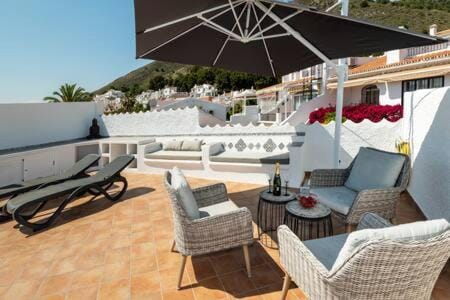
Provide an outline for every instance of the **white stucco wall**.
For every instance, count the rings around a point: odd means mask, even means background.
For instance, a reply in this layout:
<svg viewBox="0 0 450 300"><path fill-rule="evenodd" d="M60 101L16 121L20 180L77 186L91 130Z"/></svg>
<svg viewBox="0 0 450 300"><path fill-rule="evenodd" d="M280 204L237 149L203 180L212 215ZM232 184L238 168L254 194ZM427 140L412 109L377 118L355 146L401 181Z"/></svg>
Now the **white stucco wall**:
<svg viewBox="0 0 450 300"><path fill-rule="evenodd" d="M402 89L401 86L401 82L391 82L387 83L380 83L376 84L376 85L380 91L380 98L379 96L380 105L394 105L401 104L401 93ZM363 86L357 86L359 87L346 88L344 93L345 105L361 103L362 90Z"/></svg>
<svg viewBox="0 0 450 300"><path fill-rule="evenodd" d="M440 218L445 218L450 222L450 101L450 87L431 90L423 90L405 94L405 115L411 117L405 118L404 135L405 139L410 140L412 147L412 175L408 190L416 202L427 218L431 219Z"/></svg>
<svg viewBox="0 0 450 300"><path fill-rule="evenodd" d="M15 104L0 104L0 149L7 149L47 143L86 137L93 118L102 114L102 105L91 102L85 102L81 103L37 103Z"/></svg>
<svg viewBox="0 0 450 300"><path fill-rule="evenodd" d="M174 109L189 107L193 107L195 106L200 108L204 111L210 113L215 117L223 121L226 121L227 109L224 105L203 100L195 98L186 98L188 99L179 100L159 108L163 110Z"/></svg>
<svg viewBox="0 0 450 300"><path fill-rule="evenodd" d="M375 124L367 119L360 123L354 123L351 121L347 121L342 125L341 148L341 167L347 167L358 152L360 147L371 147L395 152L395 141L400 137L402 130L402 122L393 123L385 120ZM326 125L322 125L317 122L306 127L306 134L304 148L304 156L302 160L305 165L305 169L310 171L315 169L324 168L333 168L333 151L335 123L332 122Z"/></svg>

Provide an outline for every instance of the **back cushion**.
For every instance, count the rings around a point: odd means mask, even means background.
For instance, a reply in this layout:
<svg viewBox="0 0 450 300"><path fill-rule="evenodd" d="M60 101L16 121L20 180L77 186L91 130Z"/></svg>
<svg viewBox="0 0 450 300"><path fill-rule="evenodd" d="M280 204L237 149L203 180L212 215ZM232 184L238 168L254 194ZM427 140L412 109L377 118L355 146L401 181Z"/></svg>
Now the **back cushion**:
<svg viewBox="0 0 450 300"><path fill-rule="evenodd" d="M183 140L181 151L201 151L202 140Z"/></svg>
<svg viewBox="0 0 450 300"><path fill-rule="evenodd" d="M438 220L424 221L406 224L379 229L366 229L353 232L350 234L340 252L333 266L332 270L336 270L338 268L361 247L369 241L396 241L400 242L415 241L423 241L439 235L450 229L450 224L444 219L436 219Z"/></svg>
<svg viewBox="0 0 450 300"><path fill-rule="evenodd" d="M174 140L172 141L167 141L163 143L163 150L168 151L180 151L182 147L182 141L178 141Z"/></svg>
<svg viewBox="0 0 450 300"><path fill-rule="evenodd" d="M392 153L382 152L367 148L360 148L359 152L356 158L348 178L344 185L348 188L359 192L360 191L368 189L376 189L381 188L394 187L402 169L405 159L403 155Z"/></svg>
<svg viewBox="0 0 450 300"><path fill-rule="evenodd" d="M171 182L172 188L176 190L178 198L186 213L191 219L198 219L200 216L199 209L197 203L190 187L184 175L178 167L174 167L171 173L172 177L171 178Z"/></svg>

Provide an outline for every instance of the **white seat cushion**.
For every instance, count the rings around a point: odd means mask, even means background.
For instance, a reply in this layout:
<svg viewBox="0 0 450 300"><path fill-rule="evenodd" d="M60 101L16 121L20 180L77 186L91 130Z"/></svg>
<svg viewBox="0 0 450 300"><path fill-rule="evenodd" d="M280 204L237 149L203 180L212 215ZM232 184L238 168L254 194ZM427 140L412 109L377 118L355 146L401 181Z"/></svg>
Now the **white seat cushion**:
<svg viewBox="0 0 450 300"><path fill-rule="evenodd" d="M198 219L200 216L198 206L192 191L185 177L180 169L176 167L174 167L171 173L172 177L171 178L171 182L172 188L176 190L178 198L186 213L191 219Z"/></svg>
<svg viewBox="0 0 450 300"><path fill-rule="evenodd" d="M314 188L310 190L311 193L317 195L319 202L323 204L333 210L337 212L342 214L347 215L357 195L356 192L343 186L337 186L339 187L334 187Z"/></svg>
<svg viewBox="0 0 450 300"><path fill-rule="evenodd" d="M405 161L405 157L403 155L395 153L390 153L368 148L360 148L359 152L356 158L348 178L344 185L349 188L355 191L360 191L370 189L374 189L394 187L399 176Z"/></svg>
<svg viewBox="0 0 450 300"><path fill-rule="evenodd" d="M146 154L145 153L145 158L148 159L170 160L178 160L197 161L201 161L202 157L202 153L198 151L170 151L163 150L155 152Z"/></svg>
<svg viewBox="0 0 450 300"><path fill-rule="evenodd" d="M274 164L277 162L284 165L289 164L289 152L271 152L273 153L265 152L260 152L254 151L244 152L226 151L210 157L211 162L241 163L256 164Z"/></svg>
<svg viewBox="0 0 450 300"><path fill-rule="evenodd" d="M340 234L340 235L304 241L303 243L325 267L330 271L337 258L341 249L345 243L347 239L349 234Z"/></svg>
<svg viewBox="0 0 450 300"><path fill-rule="evenodd" d="M201 218L211 216L213 216L226 213L237 210L238 208L235 203L229 200L230 201L226 201L212 205L200 208L200 216Z"/></svg>
<svg viewBox="0 0 450 300"><path fill-rule="evenodd" d="M450 230L450 224L444 219L437 219L439 220L424 221L405 224L379 229L366 229L353 232L350 234L340 252L333 266L333 270L335 270L341 266L352 255L369 241L377 241L381 242L386 241L393 241L402 242L427 240Z"/></svg>

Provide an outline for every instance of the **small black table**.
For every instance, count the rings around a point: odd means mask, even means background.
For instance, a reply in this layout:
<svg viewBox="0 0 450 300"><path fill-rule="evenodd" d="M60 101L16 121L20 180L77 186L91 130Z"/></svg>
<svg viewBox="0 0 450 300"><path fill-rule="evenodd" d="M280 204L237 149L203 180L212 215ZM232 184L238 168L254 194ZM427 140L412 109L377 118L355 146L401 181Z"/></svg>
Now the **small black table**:
<svg viewBox="0 0 450 300"><path fill-rule="evenodd" d="M331 216L331 209L318 202L313 208L304 208L299 201L291 201L286 205L286 209L284 223L286 225L302 240L324 237L333 235L333 232Z"/></svg>
<svg viewBox="0 0 450 300"><path fill-rule="evenodd" d="M280 196L275 196L267 189L260 193L259 197L257 218L258 226L258 237L265 246L272 248L276 248L273 243L273 241L277 242L277 227L283 224L285 215L285 208L286 204L296 199L296 194L288 190L286 196L284 191Z"/></svg>

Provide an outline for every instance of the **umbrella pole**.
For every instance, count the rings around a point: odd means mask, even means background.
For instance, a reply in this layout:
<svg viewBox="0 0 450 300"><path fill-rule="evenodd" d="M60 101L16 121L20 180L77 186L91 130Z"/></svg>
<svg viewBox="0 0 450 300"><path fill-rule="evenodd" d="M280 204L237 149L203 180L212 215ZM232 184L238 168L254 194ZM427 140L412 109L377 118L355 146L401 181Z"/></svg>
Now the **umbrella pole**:
<svg viewBox="0 0 450 300"><path fill-rule="evenodd" d="M341 139L342 117L343 104L344 92L344 85L346 77L346 65L340 65L336 67L338 82L337 88L336 107L335 125L334 144L334 158L333 160L334 164L334 168L338 168L340 164L340 149Z"/></svg>

